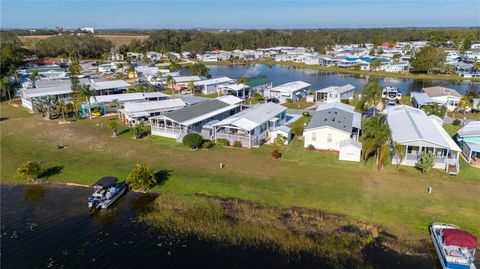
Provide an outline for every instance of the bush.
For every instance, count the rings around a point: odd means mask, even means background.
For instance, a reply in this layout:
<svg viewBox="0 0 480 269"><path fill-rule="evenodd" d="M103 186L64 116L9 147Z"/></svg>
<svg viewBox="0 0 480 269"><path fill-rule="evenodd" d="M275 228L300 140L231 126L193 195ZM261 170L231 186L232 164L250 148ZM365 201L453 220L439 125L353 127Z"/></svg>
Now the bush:
<svg viewBox="0 0 480 269"><path fill-rule="evenodd" d="M308 150L315 150L315 147L313 145L309 144L307 147Z"/></svg>
<svg viewBox="0 0 480 269"><path fill-rule="evenodd" d="M229 140L224 138L220 138L216 140L216 142L218 145L225 146L229 146L230 144Z"/></svg>
<svg viewBox="0 0 480 269"><path fill-rule="evenodd" d="M215 146L215 143L213 141L209 140L204 140L201 145L202 148L207 149L211 148Z"/></svg>
<svg viewBox="0 0 480 269"><path fill-rule="evenodd" d="M341 103L348 104L350 104L350 101L347 99L341 99Z"/></svg>
<svg viewBox="0 0 480 269"><path fill-rule="evenodd" d="M287 98L285 101L287 102L285 103L293 103L293 100L291 98Z"/></svg>
<svg viewBox="0 0 480 269"><path fill-rule="evenodd" d="M430 152L424 152L421 156L416 165L417 169L419 169L423 174L427 173L432 169L436 162L437 158L434 153Z"/></svg>
<svg viewBox="0 0 480 269"><path fill-rule="evenodd" d="M233 147L240 148L242 147L242 145L241 141L237 141L239 140L233 142Z"/></svg>
<svg viewBox="0 0 480 269"><path fill-rule="evenodd" d="M157 183L154 173L146 164L140 163L141 164L137 164L128 176L126 180L126 182L130 188L135 190L146 191Z"/></svg>
<svg viewBox="0 0 480 269"><path fill-rule="evenodd" d="M280 158L281 157L281 153L277 150L275 150L271 152L272 159L275 159L276 160Z"/></svg>
<svg viewBox="0 0 480 269"><path fill-rule="evenodd" d="M24 177L34 183L37 183L38 178L41 176L44 171L42 167L41 162L31 161L27 161L19 167L18 166L17 172L20 176Z"/></svg>
<svg viewBox="0 0 480 269"><path fill-rule="evenodd" d="M453 123L452 124L456 126L460 126L461 125L461 121L458 119L454 119Z"/></svg>
<svg viewBox="0 0 480 269"><path fill-rule="evenodd" d="M305 111L302 113L303 117L310 117L310 113L307 111Z"/></svg>
<svg viewBox="0 0 480 269"><path fill-rule="evenodd" d="M203 141L203 137L200 135L195 133L191 133L184 136L183 141L182 141L185 146L192 149L196 149L200 147L202 145Z"/></svg>

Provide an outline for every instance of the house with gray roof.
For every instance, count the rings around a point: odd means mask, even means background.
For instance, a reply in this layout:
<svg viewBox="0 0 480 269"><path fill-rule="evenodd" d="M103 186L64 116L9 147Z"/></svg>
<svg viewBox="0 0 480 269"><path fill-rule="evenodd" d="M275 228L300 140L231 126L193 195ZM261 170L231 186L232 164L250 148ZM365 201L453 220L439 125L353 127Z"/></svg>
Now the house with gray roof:
<svg viewBox="0 0 480 269"><path fill-rule="evenodd" d="M312 147L319 150L340 151L343 144L353 144L341 141L352 139L358 141L361 129L361 113L355 112L353 107L339 102L336 103L328 103L319 106L312 117L309 123L305 126L303 134L304 138L304 147L308 148Z"/></svg>
<svg viewBox="0 0 480 269"><path fill-rule="evenodd" d="M389 106L385 111L387 118L387 123L391 131L391 142L405 146L405 151L400 157L393 153L392 163L409 166L415 166L424 152L433 152L436 157L434 168L443 169L451 174L458 174L459 166L459 158L461 150L452 138L448 134L437 119L433 117L428 117L424 111L416 108L403 105L397 106Z"/></svg>
<svg viewBox="0 0 480 269"><path fill-rule="evenodd" d="M241 111L243 100L233 96L224 97L212 99L179 109L162 115L151 117L149 119L151 126L151 134L161 136L173 138L177 139L177 141L181 141L186 133L200 133L204 125L212 121L216 120L220 121Z"/></svg>
<svg viewBox="0 0 480 269"><path fill-rule="evenodd" d="M147 121L151 117L160 115L183 108L183 107L188 106L179 98L172 98L174 99L169 99L153 101L132 102L128 102L124 104L122 109L119 110L119 117L121 121L129 125L133 125L138 123L142 121Z"/></svg>
<svg viewBox="0 0 480 269"><path fill-rule="evenodd" d="M286 122L286 116L287 108L283 106L273 103L264 103L255 105L221 121L213 124L214 130L214 138L217 139L223 138L229 140L232 145L236 141L240 141L243 147L257 147L269 140L269 131L276 127L284 125Z"/></svg>
<svg viewBox="0 0 480 269"><path fill-rule="evenodd" d="M354 86L350 84L345 84L347 85L339 86L330 86L326 88L315 91L315 97L317 101L325 102L328 103L339 102L342 100L349 100L353 99L355 87Z"/></svg>

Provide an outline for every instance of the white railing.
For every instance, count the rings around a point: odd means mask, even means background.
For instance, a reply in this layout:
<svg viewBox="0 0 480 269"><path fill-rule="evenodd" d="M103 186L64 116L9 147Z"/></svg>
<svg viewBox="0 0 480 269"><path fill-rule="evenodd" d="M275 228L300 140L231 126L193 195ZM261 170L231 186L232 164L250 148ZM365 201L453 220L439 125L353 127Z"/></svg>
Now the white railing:
<svg viewBox="0 0 480 269"><path fill-rule="evenodd" d="M216 139L221 138L229 140L231 142L237 141L241 141L242 143L246 143L248 146L248 144L250 140L248 136L237 135L222 133L216 133Z"/></svg>
<svg viewBox="0 0 480 269"><path fill-rule="evenodd" d="M151 131L154 132L163 132L167 133L178 134L182 132L183 130L181 129L169 127L165 127L153 126L152 124L151 129Z"/></svg>

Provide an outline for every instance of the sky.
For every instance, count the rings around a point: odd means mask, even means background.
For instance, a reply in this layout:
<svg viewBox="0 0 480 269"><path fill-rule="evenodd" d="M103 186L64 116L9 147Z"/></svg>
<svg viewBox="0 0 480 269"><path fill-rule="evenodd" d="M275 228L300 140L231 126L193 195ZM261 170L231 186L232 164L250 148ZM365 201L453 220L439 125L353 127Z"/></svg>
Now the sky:
<svg viewBox="0 0 480 269"><path fill-rule="evenodd" d="M385 27L445 27L480 26L480 0L302 0L298 1L284 0L212 0L208 1L196 0L136 0L132 1L122 0L55 0L1 0L0 18L1 28L52 28L60 26L68 29L89 26L96 28L131 28L154 29L166 28L173 29L207 28L224 29L256 29L271 28L278 29L313 28L362 28Z"/></svg>

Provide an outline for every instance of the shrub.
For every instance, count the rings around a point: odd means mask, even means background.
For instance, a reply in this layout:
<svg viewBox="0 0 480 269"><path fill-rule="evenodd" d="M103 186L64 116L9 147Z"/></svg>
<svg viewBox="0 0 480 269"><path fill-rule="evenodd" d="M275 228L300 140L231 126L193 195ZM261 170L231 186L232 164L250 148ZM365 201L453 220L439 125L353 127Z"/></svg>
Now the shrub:
<svg viewBox="0 0 480 269"><path fill-rule="evenodd" d="M191 133L184 136L183 141L182 141L185 146L192 149L196 149L200 147L202 145L203 141L203 137L200 135L195 133Z"/></svg>
<svg viewBox="0 0 480 269"><path fill-rule="evenodd" d="M310 113L307 111L305 111L302 113L303 117L310 117Z"/></svg>
<svg viewBox="0 0 480 269"><path fill-rule="evenodd" d="M461 121L458 119L454 119L453 123L452 124L456 126L460 126L461 125Z"/></svg>
<svg viewBox="0 0 480 269"><path fill-rule="evenodd" d="M233 142L233 147L240 148L242 147L242 145L241 141L237 141L239 140Z"/></svg>
<svg viewBox="0 0 480 269"><path fill-rule="evenodd" d="M202 148L207 149L214 147L215 143L213 141L209 140L204 140L201 145Z"/></svg>
<svg viewBox="0 0 480 269"><path fill-rule="evenodd" d="M32 182L36 183L38 179L42 174L44 170L41 165L41 162L32 161L28 161L23 164L17 169L17 174L27 179L32 181Z"/></svg>
<svg viewBox="0 0 480 269"><path fill-rule="evenodd" d="M137 164L128 176L126 180L126 182L129 186L132 189L136 190L145 191L156 184L156 181L154 173L150 168L148 168L146 164Z"/></svg>
<svg viewBox="0 0 480 269"><path fill-rule="evenodd" d="M341 99L341 103L348 104L350 104L350 101L347 99Z"/></svg>
<svg viewBox="0 0 480 269"><path fill-rule="evenodd" d="M416 165L417 169L419 169L423 174L427 173L432 169L435 164L437 158L433 152L423 152L421 156Z"/></svg>
<svg viewBox="0 0 480 269"><path fill-rule="evenodd" d="M287 98L285 101L287 102L285 103L293 103L293 100L291 98Z"/></svg>
<svg viewBox="0 0 480 269"><path fill-rule="evenodd" d="M315 150L315 147L313 145L309 144L307 147L308 150Z"/></svg>
<svg viewBox="0 0 480 269"><path fill-rule="evenodd" d="M302 136L303 134L304 127L300 125L297 125L293 127L292 132L297 136Z"/></svg>
<svg viewBox="0 0 480 269"><path fill-rule="evenodd" d="M220 138L216 140L216 142L218 145L225 146L229 146L230 144L229 140L224 138Z"/></svg>
<svg viewBox="0 0 480 269"><path fill-rule="evenodd" d="M271 153L272 159L275 159L276 160L280 158L281 156L280 152L277 150L273 150Z"/></svg>
<svg viewBox="0 0 480 269"><path fill-rule="evenodd" d="M273 144L278 147L279 147L283 146L285 142L287 139L287 138L279 134L278 133L277 137L274 138Z"/></svg>

